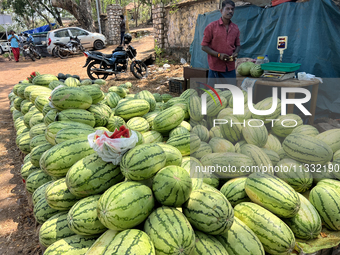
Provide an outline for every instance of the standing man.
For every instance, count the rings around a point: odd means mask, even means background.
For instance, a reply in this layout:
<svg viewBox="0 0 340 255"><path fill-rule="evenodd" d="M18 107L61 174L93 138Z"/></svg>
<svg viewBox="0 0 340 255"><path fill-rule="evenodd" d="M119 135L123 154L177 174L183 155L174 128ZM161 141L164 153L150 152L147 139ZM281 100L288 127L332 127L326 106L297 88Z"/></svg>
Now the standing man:
<svg viewBox="0 0 340 255"><path fill-rule="evenodd" d="M120 46L124 45L125 47L124 39L125 29L125 24L124 15L120 15L121 21L120 25L121 35L121 41L119 46Z"/></svg>
<svg viewBox="0 0 340 255"><path fill-rule="evenodd" d="M10 30L8 38L8 40L11 44L11 46L15 61L18 62L19 62L20 51L19 44L20 41L18 36L17 36L13 30Z"/></svg>
<svg viewBox="0 0 340 255"><path fill-rule="evenodd" d="M202 50L208 54L208 63L209 65L208 82L211 86L217 83L226 83L221 80L226 78L228 83L236 85L235 58L237 57L240 50L240 32L237 25L230 20L233 16L235 7L235 3L230 0L225 0L222 2L221 15L222 16L219 20L211 22L205 29L202 44Z"/></svg>

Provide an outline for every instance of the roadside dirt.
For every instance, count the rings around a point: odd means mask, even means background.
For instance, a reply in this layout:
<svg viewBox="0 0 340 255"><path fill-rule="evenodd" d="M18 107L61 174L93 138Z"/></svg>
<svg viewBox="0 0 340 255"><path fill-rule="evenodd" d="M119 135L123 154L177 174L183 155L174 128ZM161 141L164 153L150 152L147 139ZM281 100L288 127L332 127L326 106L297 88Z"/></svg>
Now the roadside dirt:
<svg viewBox="0 0 340 255"><path fill-rule="evenodd" d="M30 255L35 255L42 254L38 241L37 228L33 214L28 204L25 188L20 175L20 171L24 155L20 152L15 143L16 133L13 126L12 116L9 110L9 104L8 95L11 91L14 85L25 78L34 71L39 71L41 74L48 73L56 75L59 73L80 75L81 80L87 78L86 69L81 67L85 64L85 56L79 55L64 60L57 58L44 58L35 62L20 59L20 62L8 61L0 62L0 175L0 255L15 255L19 254ZM117 77L112 76L107 79L107 84L103 88L104 92L108 87L118 85L128 81L132 83L133 87L130 92L135 93L145 89L153 93L168 93L178 97L178 94L170 93L168 89L167 81L172 77L181 77L183 74L183 65L172 65L167 69L161 68L157 66L149 66L149 75L146 79L136 80L131 73L117 75ZM132 46L136 48L138 53L139 60L153 53L153 36L146 36L132 42ZM104 53L110 53L116 46L110 46L103 50Z"/></svg>

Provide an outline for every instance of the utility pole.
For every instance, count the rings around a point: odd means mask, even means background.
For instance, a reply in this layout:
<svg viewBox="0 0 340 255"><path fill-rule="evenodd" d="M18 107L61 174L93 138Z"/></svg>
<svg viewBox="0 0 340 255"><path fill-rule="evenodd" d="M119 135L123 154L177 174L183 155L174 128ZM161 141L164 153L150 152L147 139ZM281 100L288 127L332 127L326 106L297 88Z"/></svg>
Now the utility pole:
<svg viewBox="0 0 340 255"><path fill-rule="evenodd" d="M98 21L99 33L102 33L101 28L100 12L99 5L98 1L100 0L96 0L96 4L97 14Z"/></svg>

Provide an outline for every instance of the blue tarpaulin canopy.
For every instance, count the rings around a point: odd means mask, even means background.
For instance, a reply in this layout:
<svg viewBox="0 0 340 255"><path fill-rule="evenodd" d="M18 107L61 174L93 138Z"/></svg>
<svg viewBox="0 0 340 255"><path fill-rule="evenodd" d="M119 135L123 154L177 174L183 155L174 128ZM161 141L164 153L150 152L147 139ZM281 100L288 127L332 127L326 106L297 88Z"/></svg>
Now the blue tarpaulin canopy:
<svg viewBox="0 0 340 255"><path fill-rule="evenodd" d="M340 12L338 7L334 4L332 0L311 0L308 2L300 3L288 2L269 8L261 8L253 5L249 6L236 7L232 21L237 24L240 30L241 50L239 54L239 58L246 57L255 58L258 56L268 55L271 62L278 62L280 57L279 52L276 48L278 36L288 36L288 48L284 51L283 62L290 63L299 63L302 65L298 72L306 72L323 78L324 82L320 84L318 96L316 113L319 115L326 115L331 112L340 114ZM201 44L205 27L211 22L217 20L221 17L221 11L217 10L198 16L197 20L194 39L190 47L191 59L191 66L197 68L209 68L207 60L207 54L201 50Z"/></svg>
<svg viewBox="0 0 340 255"><path fill-rule="evenodd" d="M45 25L43 26L29 30L22 32L23 33L33 34L34 33L38 33L50 31L50 29L49 25ZM54 26L57 24L55 23L51 23L52 26Z"/></svg>

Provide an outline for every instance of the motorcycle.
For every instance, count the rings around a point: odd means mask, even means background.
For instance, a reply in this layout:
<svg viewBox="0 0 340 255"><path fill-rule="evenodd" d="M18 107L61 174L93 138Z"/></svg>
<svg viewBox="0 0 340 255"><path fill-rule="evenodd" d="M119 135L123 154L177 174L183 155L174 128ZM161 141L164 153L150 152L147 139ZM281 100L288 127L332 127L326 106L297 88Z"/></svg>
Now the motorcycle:
<svg viewBox="0 0 340 255"><path fill-rule="evenodd" d="M35 46L32 42L28 42L30 43L28 44L31 54L33 54L33 56L37 59L41 59L41 55L37 50Z"/></svg>
<svg viewBox="0 0 340 255"><path fill-rule="evenodd" d="M81 52L84 52L85 50L80 41L81 40L76 37L70 37L70 41L67 44L59 42L55 42L56 47L55 51L58 56L62 59L66 59L69 55L73 55L78 54Z"/></svg>
<svg viewBox="0 0 340 255"><path fill-rule="evenodd" d="M31 49L30 45L26 43L22 44L22 51L23 55L25 58L26 60L27 58L28 57L33 61L35 61L35 57L33 51Z"/></svg>
<svg viewBox="0 0 340 255"><path fill-rule="evenodd" d="M87 67L87 73L90 79L94 80L97 79L106 79L110 75L122 73L127 72L129 59L131 59L130 70L137 79L141 79L148 76L148 70L146 65L141 61L135 59L137 52L132 46L128 45L125 50L124 47L118 47L110 54L104 54L100 52L96 51L90 51L84 52L85 57L87 57L86 62L83 68Z"/></svg>

